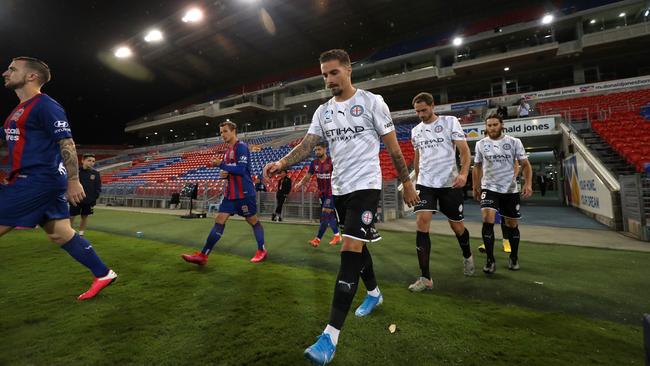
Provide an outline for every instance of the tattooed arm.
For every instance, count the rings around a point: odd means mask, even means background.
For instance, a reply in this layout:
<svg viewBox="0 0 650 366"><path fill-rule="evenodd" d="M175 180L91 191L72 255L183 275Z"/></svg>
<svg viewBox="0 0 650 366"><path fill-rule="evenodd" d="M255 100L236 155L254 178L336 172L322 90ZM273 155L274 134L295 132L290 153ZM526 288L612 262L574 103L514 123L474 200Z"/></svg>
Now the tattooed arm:
<svg viewBox="0 0 650 366"><path fill-rule="evenodd" d="M270 163L265 166L263 175L269 178L271 174L278 172L295 164L302 161L309 156L312 150L321 139L318 135L307 133L301 142L285 156L278 161Z"/></svg>
<svg viewBox="0 0 650 366"><path fill-rule="evenodd" d="M382 137L383 141L390 156L393 164L398 173L399 179L403 184L404 189L403 196L404 202L410 207L416 204L420 201L414 186L409 177L409 171L399 145L395 131L392 131Z"/></svg>
<svg viewBox="0 0 650 366"><path fill-rule="evenodd" d="M60 150L64 165L67 171L68 177L68 188L66 194L66 196L69 202L76 206L85 197L85 193L81 184L79 181L79 170L77 154L75 144L72 138L66 138L59 141Z"/></svg>

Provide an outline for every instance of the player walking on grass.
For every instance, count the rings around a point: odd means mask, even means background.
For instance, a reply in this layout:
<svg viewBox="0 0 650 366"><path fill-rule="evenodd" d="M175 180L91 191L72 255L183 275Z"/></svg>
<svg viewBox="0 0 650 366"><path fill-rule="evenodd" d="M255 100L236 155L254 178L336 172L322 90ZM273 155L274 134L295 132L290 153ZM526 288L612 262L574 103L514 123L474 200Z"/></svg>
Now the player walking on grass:
<svg viewBox="0 0 650 366"><path fill-rule="evenodd" d="M207 238L202 250L193 254L183 254L182 258L188 262L200 265L205 265L212 250L223 234L227 220L234 214L242 216L252 227L257 243L257 252L250 262L261 262L267 257L267 251L265 245L263 227L257 216L256 193L253 183L250 168L250 153L247 145L237 139L236 124L229 121L220 123L220 135L228 146L224 158L217 157L212 161L212 165L221 168L221 177L227 179L228 183L224 192L224 197L219 207L219 211L215 218L215 223Z"/></svg>
<svg viewBox="0 0 650 366"><path fill-rule="evenodd" d="M318 247L323 236L329 225L332 229L334 236L328 244L335 245L342 240L339 231L334 204L334 199L332 195L331 179L331 175L333 167L331 158L327 154L326 144L323 142L319 142L314 149L316 157L311 163L308 172L298 184L299 187L309 182L312 175L316 174L321 206L321 213L319 230L316 237L308 242L314 247Z"/></svg>
<svg viewBox="0 0 650 366"><path fill-rule="evenodd" d="M266 176L304 160L321 139L325 139L329 144L333 162L332 191L337 214L344 227L340 269L336 281L329 321L324 331L318 338L317 342L306 349L303 355L314 364L325 365L333 359L340 332L355 295L360 277L363 281L368 293L354 314L359 317L369 315L384 299L377 285L371 256L366 244L382 239L372 226L382 187L382 177L379 161L380 137L385 144L404 187L403 200L410 206L420 201L409 178L409 172L399 146L389 109L382 97L354 87L351 82L351 65L348 53L340 49L323 52L320 57L320 67L327 88L331 90L333 97L317 109L305 138L288 154L278 161L267 165L264 170Z"/></svg>
<svg viewBox="0 0 650 366"><path fill-rule="evenodd" d="M522 143L520 139L503 134L503 122L500 116L492 115L486 119L486 128L487 136L477 143L475 149L475 162L473 182L474 197L480 200L483 221L482 236L486 248L487 260L486 265L482 270L487 274L493 274L496 269L494 254L494 225L496 212L499 211L505 222L505 235L510 242L511 250L508 261L508 269L513 270L520 270L518 254L520 236L518 221L521 216L520 211L520 197L514 177L515 171L515 162L518 161L521 165L525 181L521 196L527 199L532 193L532 170Z"/></svg>
<svg viewBox="0 0 650 366"><path fill-rule="evenodd" d="M0 133L0 141L7 140L11 168L8 178L8 185L0 186L0 237L16 227L33 227L40 225L51 241L59 245L72 257L91 271L95 278L90 288L78 297L79 300L90 299L117 279L117 274L106 266L98 256L89 242L74 231L70 225L68 201L75 207L84 199L85 193L80 183L77 153L66 114L62 106L48 95L41 93L41 89L51 78L50 68L43 61L29 57L18 57L13 59L7 70L3 74L5 88L14 90L20 101L5 121Z"/></svg>
<svg viewBox="0 0 650 366"><path fill-rule="evenodd" d="M428 93L420 93L414 97L412 104L421 122L412 129L411 137L415 152L414 161L416 186L421 202L413 208L417 217L416 249L421 275L408 289L414 292L433 289L429 266L431 245L429 229L433 214L439 209L447 217L450 227L455 234L461 249L463 258L463 271L466 276L474 275L474 262L469 242L470 236L464 225L463 206L464 201L462 191L467 179L471 158L470 150L467 144L464 132L457 118L453 116L438 116L433 112L434 103L433 96ZM460 152L461 168L459 173L456 162L456 148Z"/></svg>

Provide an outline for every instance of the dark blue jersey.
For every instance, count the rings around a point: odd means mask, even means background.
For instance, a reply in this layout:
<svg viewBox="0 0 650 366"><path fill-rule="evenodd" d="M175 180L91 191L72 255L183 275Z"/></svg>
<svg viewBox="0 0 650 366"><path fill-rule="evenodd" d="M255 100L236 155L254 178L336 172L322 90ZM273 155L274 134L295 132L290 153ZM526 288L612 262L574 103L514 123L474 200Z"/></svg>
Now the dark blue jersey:
<svg viewBox="0 0 650 366"><path fill-rule="evenodd" d="M67 175L62 159L58 142L63 139L72 137L70 127L63 107L52 98L44 94L38 94L17 106L5 121L0 134L0 138L5 139L8 144L10 171L8 180L12 183L19 175L32 178L43 178L58 177ZM65 181L62 179L55 179L59 182Z"/></svg>
<svg viewBox="0 0 650 366"><path fill-rule="evenodd" d="M237 141L234 145L229 147L225 154L223 161L219 167L228 173L228 183L223 196L227 199L242 199L248 196L255 195L255 190L250 169L250 153L247 145L241 141Z"/></svg>

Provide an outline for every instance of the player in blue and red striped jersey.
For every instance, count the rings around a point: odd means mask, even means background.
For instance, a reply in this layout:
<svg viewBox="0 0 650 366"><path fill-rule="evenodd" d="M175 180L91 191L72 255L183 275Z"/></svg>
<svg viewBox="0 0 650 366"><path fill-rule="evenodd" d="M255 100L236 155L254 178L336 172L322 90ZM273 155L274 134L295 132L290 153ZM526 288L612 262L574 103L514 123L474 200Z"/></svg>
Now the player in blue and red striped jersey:
<svg viewBox="0 0 650 366"><path fill-rule="evenodd" d="M321 213L319 230L316 237L308 242L314 247L318 247L323 236L329 225L335 234L329 244L334 245L341 241L332 193L331 178L333 167L331 158L327 154L326 142L319 142L314 149L316 157L311 163L308 172L299 183L298 186L308 183L312 175L316 175L320 201L321 201Z"/></svg>
<svg viewBox="0 0 650 366"><path fill-rule="evenodd" d="M237 214L245 218L248 223L252 226L257 243L258 250L250 262L260 262L266 258L267 252L265 247L263 227L257 217L256 194L250 169L250 153L247 145L237 139L236 124L229 121L220 123L220 134L224 141L229 146L223 159L217 157L212 161L212 165L221 168L221 177L227 179L228 183L223 193L224 195L219 211L215 218L215 224L212 229L201 252L197 252L193 254L183 254L182 257L185 261L201 265L205 265L214 246L223 234L226 222L232 215Z"/></svg>
<svg viewBox="0 0 650 366"><path fill-rule="evenodd" d="M89 290L79 296L79 300L91 299L117 278L117 274L106 266L97 255L89 242L74 231L70 225L68 201L76 207L86 195L79 181L79 172L76 150L65 111L60 104L50 97L41 93L41 87L51 79L50 69L43 61L29 57L18 57L13 59L7 70L2 74L5 87L14 91L20 100L20 104L13 110L0 130L0 141L7 140L11 168L8 178L8 184L0 186L0 237L17 227L33 227L40 225L51 241L59 245L75 259L90 270L95 278Z"/></svg>

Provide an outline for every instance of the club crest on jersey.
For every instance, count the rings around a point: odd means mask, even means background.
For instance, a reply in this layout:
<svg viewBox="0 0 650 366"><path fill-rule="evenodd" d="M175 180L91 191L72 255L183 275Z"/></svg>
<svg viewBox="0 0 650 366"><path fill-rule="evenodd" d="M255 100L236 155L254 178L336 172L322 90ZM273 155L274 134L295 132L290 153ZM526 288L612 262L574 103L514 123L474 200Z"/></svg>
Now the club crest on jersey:
<svg viewBox="0 0 650 366"><path fill-rule="evenodd" d="M93 173L93 175L90 175L89 179L90 177L90 180L95 180L95 176L96 177Z"/></svg>
<svg viewBox="0 0 650 366"><path fill-rule="evenodd" d="M330 109L326 109L324 113L324 117L325 123L329 123L333 122L332 118L333 112L334 111Z"/></svg>
<svg viewBox="0 0 650 366"><path fill-rule="evenodd" d="M511 149L511 145L507 143L503 145L503 149L505 150L509 150Z"/></svg>
<svg viewBox="0 0 650 366"><path fill-rule="evenodd" d="M361 219L362 223L366 225L370 225L372 223L373 219L373 215L371 211L364 211L361 215Z"/></svg>
<svg viewBox="0 0 650 366"><path fill-rule="evenodd" d="M350 110L350 112L353 117L357 117L361 116L364 112L364 110L363 106L359 105L354 105Z"/></svg>
<svg viewBox="0 0 650 366"><path fill-rule="evenodd" d="M434 130L437 133L439 133L443 131L443 127L439 125L435 127Z"/></svg>
<svg viewBox="0 0 650 366"><path fill-rule="evenodd" d="M24 108L21 108L15 112L14 113L11 118L10 120L15 121L16 121L22 116L24 112Z"/></svg>

